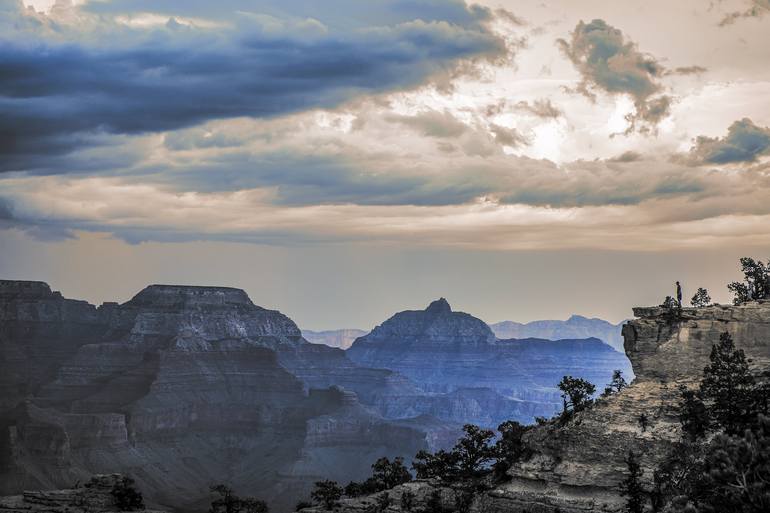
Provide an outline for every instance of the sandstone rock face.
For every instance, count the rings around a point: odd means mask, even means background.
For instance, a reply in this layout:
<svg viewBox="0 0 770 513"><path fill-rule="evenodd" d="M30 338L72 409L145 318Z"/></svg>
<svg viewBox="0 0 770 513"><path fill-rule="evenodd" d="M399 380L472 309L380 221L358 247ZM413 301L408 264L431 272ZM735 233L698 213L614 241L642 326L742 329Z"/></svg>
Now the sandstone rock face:
<svg viewBox="0 0 770 513"><path fill-rule="evenodd" d="M345 329L320 331L306 330L302 329L302 336L307 340L313 343L326 345L332 347L339 348L344 350L349 348L356 339L367 334L367 331L356 329Z"/></svg>
<svg viewBox="0 0 770 513"><path fill-rule="evenodd" d="M477 506L478 511L508 513L539 512L624 512L624 501L616 492L626 470L624 459L630 449L642 455L645 481L651 482L652 470L680 435L675 408L678 401L680 385L693 386L700 381L712 347L724 332L731 332L737 347L743 349L757 372L770 369L770 303L750 303L742 306L716 306L696 309L684 308L679 318L660 308L638 308L633 311L638 317L624 326L625 350L632 363L636 379L630 387L577 416L577 420L558 432L551 428L538 428L531 434L530 441L537 450L536 457L510 470L512 481L483 496ZM643 412L649 419L649 427L643 432L637 420Z"/></svg>
<svg viewBox="0 0 770 513"><path fill-rule="evenodd" d="M557 320L542 320L525 323L520 323L512 321L506 321L490 324L490 327L498 338L503 339L518 338L535 338L552 340L571 339L598 338L620 352L624 352L623 339L621 332L622 323L614 324L598 318L588 318L578 315L574 315L565 321Z"/></svg>
<svg viewBox="0 0 770 513"><path fill-rule="evenodd" d="M109 475L96 475L82 485L77 485L73 488L49 491L26 491L21 495L5 497L0 497L0 511L7 513L96 513L120 511L115 502L115 498L111 493L114 487L122 481L123 476L119 474L111 474ZM144 510L148 513L164 513L160 511Z"/></svg>
<svg viewBox="0 0 770 513"><path fill-rule="evenodd" d="M498 340L484 322L466 313L454 312L444 298L431 303L425 311L409 311L398 313L367 335L358 339L347 352L351 360L365 366L386 368L407 376L429 395L408 396L403 394L378 407L387 418L427 413L452 422L466 422L495 427L502 421L512 419L527 423L532 422L535 416L552 416L561 406L560 392L555 388L563 376L568 374L586 378L601 387L609 381L614 369L621 369L627 376L631 373L628 359L597 339L548 341L540 339Z"/></svg>
<svg viewBox="0 0 770 513"><path fill-rule="evenodd" d="M255 306L241 289L150 285L125 304L108 303L97 308L86 303L64 299L43 283L0 282L0 360L3 400L0 412L0 493L17 493L25 489L55 489L100 472L126 471L137 481L150 503L189 510L205 509L210 484L225 482L241 494L259 496L278 509L286 509L307 493L313 480L325 478L348 480L358 477L380 456L412 456L418 449L431 447L432 435L418 427L389 422L359 403L358 395L367 400L385 400L390 395L415 388L406 379L388 370L365 369L350 362L341 350L305 342L295 323L281 313Z"/></svg>

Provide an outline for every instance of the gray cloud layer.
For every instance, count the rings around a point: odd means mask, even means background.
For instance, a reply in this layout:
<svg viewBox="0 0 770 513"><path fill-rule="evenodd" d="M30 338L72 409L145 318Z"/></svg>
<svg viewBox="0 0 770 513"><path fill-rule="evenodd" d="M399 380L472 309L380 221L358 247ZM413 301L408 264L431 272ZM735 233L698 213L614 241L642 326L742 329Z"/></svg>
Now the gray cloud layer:
<svg viewBox="0 0 770 513"><path fill-rule="evenodd" d="M360 92L373 92L418 86L433 76L451 73L459 61L466 59L494 59L506 54L505 44L485 27L492 13L480 8L467 8L461 0L442 1L424 0L410 3L377 1L363 4L349 0L318 2L286 1L279 10L267 2L125 1L86 4L100 14L98 33L88 34L89 12L74 9L78 22L69 26L66 20L30 15L19 0L0 0L0 171L35 169L49 164L48 157L66 153L89 143L91 134L108 133L130 134L177 129L212 119L240 116L268 117L314 107L332 107ZM139 27L119 23L106 15L148 10L169 15L167 24ZM215 30L179 22L173 17L213 15L220 24Z"/></svg>
<svg viewBox="0 0 770 513"><path fill-rule="evenodd" d="M581 74L582 81L577 90L589 97L593 97L592 89L599 89L611 94L626 94L633 98L637 113L629 119L630 124L629 131L635 130L638 121L643 123L642 130L649 130L662 120L670 112L671 96L663 95L655 96L663 90L659 80L665 74L665 69L654 57L640 52L634 42L626 40L622 31L608 24L604 20L596 19L589 23L579 22L575 28L569 41L562 39L558 40L559 46Z"/></svg>
<svg viewBox="0 0 770 513"><path fill-rule="evenodd" d="M751 163L756 162L760 156L770 154L770 128L757 126L749 118L744 118L731 124L725 137L719 138L711 138L703 136L698 137L687 158L689 162L696 164L714 164Z"/></svg>

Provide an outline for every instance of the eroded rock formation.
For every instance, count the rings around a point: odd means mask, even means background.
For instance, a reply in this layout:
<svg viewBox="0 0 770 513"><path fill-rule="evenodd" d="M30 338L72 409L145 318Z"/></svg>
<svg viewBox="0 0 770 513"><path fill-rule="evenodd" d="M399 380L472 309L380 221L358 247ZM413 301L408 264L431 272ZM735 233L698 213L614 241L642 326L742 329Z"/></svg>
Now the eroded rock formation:
<svg viewBox="0 0 770 513"><path fill-rule="evenodd" d="M108 303L97 308L87 303L65 299L42 283L0 282L0 381L3 392L0 417L0 493L9 494L26 489L55 489L102 472L128 471L145 492L150 503L192 509L205 507L209 485L224 481L243 494L259 496L284 509L306 494L313 480L327 477L344 480L360 476L378 456L410 456L436 438L418 427L389 422L359 403L359 399L384 400L388 395L413 390L407 380L388 370L366 369L351 363L341 350L308 343L288 316L254 305L241 289L150 285L125 304Z"/></svg>
<svg viewBox="0 0 770 513"><path fill-rule="evenodd" d="M550 416L561 408L561 398L556 386L564 375L579 376L597 384L600 389L609 381L614 369L621 369L628 377L630 368L627 358L598 339L564 340L523 339L499 340L484 322L466 313L453 311L447 301L441 297L422 311L407 311L396 314L365 336L359 338L347 352L351 360L364 366L387 368L406 376L431 395L412 397L402 394L381 406L382 413L389 417L427 413L452 422L467 422L494 427L503 421L512 419L531 424L535 416Z"/></svg>
<svg viewBox="0 0 770 513"><path fill-rule="evenodd" d="M676 408L680 395L679 386L694 387L700 380L712 349L724 331L732 334L736 347L744 350L752 368L758 375L770 369L770 302L754 302L739 306L712 306L704 308L684 308L678 316L675 311L656 307L633 309L637 318L628 322L623 329L625 351L632 363L636 377L632 385L607 399L603 399L562 427L551 425L537 427L524 436L534 453L532 457L509 470L510 481L476 496L470 511L477 513L618 513L625 510L625 499L619 495L618 488L626 473L625 459L631 449L641 456L644 485L651 486L653 470L671 447L681 436ZM341 512L367 511L365 502L373 502L373 496L368 498L343 500ZM422 482L411 486L420 486L422 497L438 487L435 483ZM643 413L648 419L644 429L638 420ZM448 511L455 511L455 504L448 504Z"/></svg>

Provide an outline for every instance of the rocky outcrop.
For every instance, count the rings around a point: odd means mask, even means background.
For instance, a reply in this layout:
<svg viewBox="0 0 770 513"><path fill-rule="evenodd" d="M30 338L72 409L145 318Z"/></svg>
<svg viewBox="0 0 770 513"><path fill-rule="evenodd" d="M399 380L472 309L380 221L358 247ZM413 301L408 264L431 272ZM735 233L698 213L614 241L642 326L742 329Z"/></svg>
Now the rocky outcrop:
<svg viewBox="0 0 770 513"><path fill-rule="evenodd" d="M650 484L653 469L680 435L675 406L678 402L680 386L692 386L699 382L713 346L724 332L730 332L738 348L743 349L757 373L770 369L770 303L750 303L742 306L713 306L705 308L684 308L680 315L663 308L638 308L633 310L637 318L624 325L625 351L632 363L636 377L632 385L619 394L599 403L562 429L545 427L534 430L529 440L537 452L533 458L509 471L513 481L483 496L478 505L478 511L516 513L536 511L546 513L619 512L624 510L624 501L618 494L618 485L625 476L626 466L624 460L630 449L640 454L646 481ZM644 431L638 422L641 414L647 415L649 426Z"/></svg>
<svg viewBox="0 0 770 513"><path fill-rule="evenodd" d="M82 485L76 484L74 488L48 491L26 491L16 496L0 497L0 513L97 513L121 511L112 492L123 483L124 476L117 474L109 475L96 475ZM145 513L164 513L147 509Z"/></svg>
<svg viewBox="0 0 770 513"><path fill-rule="evenodd" d="M578 315L573 315L565 321L557 320L540 320L527 323L520 323L512 321L506 321L490 324L492 330L498 338L503 339L518 338L516 339L531 338L546 339L550 340L596 338L601 340L621 353L624 351L621 330L623 323L615 324L596 318L588 318Z"/></svg>
<svg viewBox="0 0 770 513"><path fill-rule="evenodd" d="M425 311L407 311L396 314L366 336L359 338L347 352L351 360L362 365L390 369L411 378L428 395L410 396L403 394L378 407L387 417L408 416L418 413L428 413L451 422L466 422L495 427L502 421L512 419L530 424L536 415L549 417L561 407L560 394L555 386L567 374L585 378L601 387L610 380L613 369L619 369L630 375L628 359L597 339L548 341L540 339L498 340L484 322L466 313L452 311L447 301L443 298L431 303Z"/></svg>
<svg viewBox="0 0 770 513"><path fill-rule="evenodd" d="M752 368L758 375L770 370L770 302L754 302L738 306L714 306L703 308L683 308L681 313L657 307L633 309L637 318L628 322L623 329L625 351L632 363L636 379L620 393L599 401L591 408L578 414L564 426L547 425L537 427L524 436L534 454L508 471L511 481L476 495L470 510L475 513L617 513L625 511L625 499L618 494L618 486L627 473L625 460L630 450L641 456L644 484L650 487L653 470L671 447L681 436L676 408L680 394L680 386L693 387L699 382L713 346L725 331L731 334L737 347L744 350ZM375 495L365 498L343 501L341 513L366 511L367 504L376 501ZM422 488L422 497L437 489L451 494L434 483L420 482L410 485ZM643 413L647 418L647 426L644 430L638 421ZM446 511L456 511L455 503L449 503ZM395 496L399 494L400 487L393 490Z"/></svg>
<svg viewBox="0 0 770 513"><path fill-rule="evenodd" d="M98 473L129 470L151 503L190 510L205 508L211 483L226 482L237 490L269 501L276 509L285 509L308 491L309 483L324 476L343 480L355 478L380 456L410 456L422 448L430 448L431 435L421 428L390 422L360 404L358 400L384 400L390 395L415 388L406 379L389 370L365 369L349 361L341 350L306 342L294 322L279 312L255 306L243 291L229 288L152 285L122 305L108 303L97 308L84 302L66 300L42 283L0 282L0 348L4 399L0 429L0 493L17 493L24 489L54 489Z"/></svg>
<svg viewBox="0 0 770 513"><path fill-rule="evenodd" d="M302 329L302 334L305 339L313 343L326 345L332 347L343 349L348 349L357 338L366 335L367 331L356 329L345 329L320 331L306 330Z"/></svg>

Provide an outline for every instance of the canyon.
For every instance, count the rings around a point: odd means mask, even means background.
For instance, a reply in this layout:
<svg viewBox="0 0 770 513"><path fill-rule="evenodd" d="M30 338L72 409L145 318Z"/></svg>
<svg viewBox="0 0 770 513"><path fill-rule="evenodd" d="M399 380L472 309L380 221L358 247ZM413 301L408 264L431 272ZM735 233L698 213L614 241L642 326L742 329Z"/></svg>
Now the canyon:
<svg viewBox="0 0 770 513"><path fill-rule="evenodd" d="M724 332L731 335L737 348L744 351L753 374L761 378L770 368L770 301L758 300L736 306L714 305L701 308L683 308L679 311L660 307L634 308L635 318L623 327L624 347L633 367L635 378L632 384L615 395L597 400L591 408L577 413L571 421L563 425L549 423L535 427L523 437L532 454L506 471L508 480L476 495L468 511L475 513L618 513L626 511L626 499L619 494L619 484L627 476L626 456L633 450L640 458L642 486L651 489L653 471L681 436L677 406L682 388L695 388L700 381L713 347ZM445 512L458 511L455 499L461 495L462 487L423 480L405 484L388 491L391 500L397 505L403 493L413 492L415 508L426 507L431 494L437 494ZM375 496L342 500L338 511L345 513L363 512L375 502ZM644 427L638 422L641 415L648 417ZM321 510L310 508L305 513Z"/></svg>
<svg viewBox="0 0 770 513"><path fill-rule="evenodd" d="M223 481L244 495L259 496L278 512L291 509L297 500L308 497L313 481L329 478L342 482L361 478L377 458L402 456L408 461L421 449L436 450L453 444L464 422L493 426L512 417L530 423L536 415L551 415L560 405L555 385L563 374L581 375L602 384L628 361L599 340L498 340L486 324L469 314L454 312L443 298L423 311L400 313L356 341L348 351L306 341L296 323L279 312L254 305L244 291L234 288L150 285L126 302L97 305L64 297L42 282L0 281L0 495L14 495L22 491L65 488L101 473L124 472L132 476L152 507L190 511L206 509L209 486Z"/></svg>

